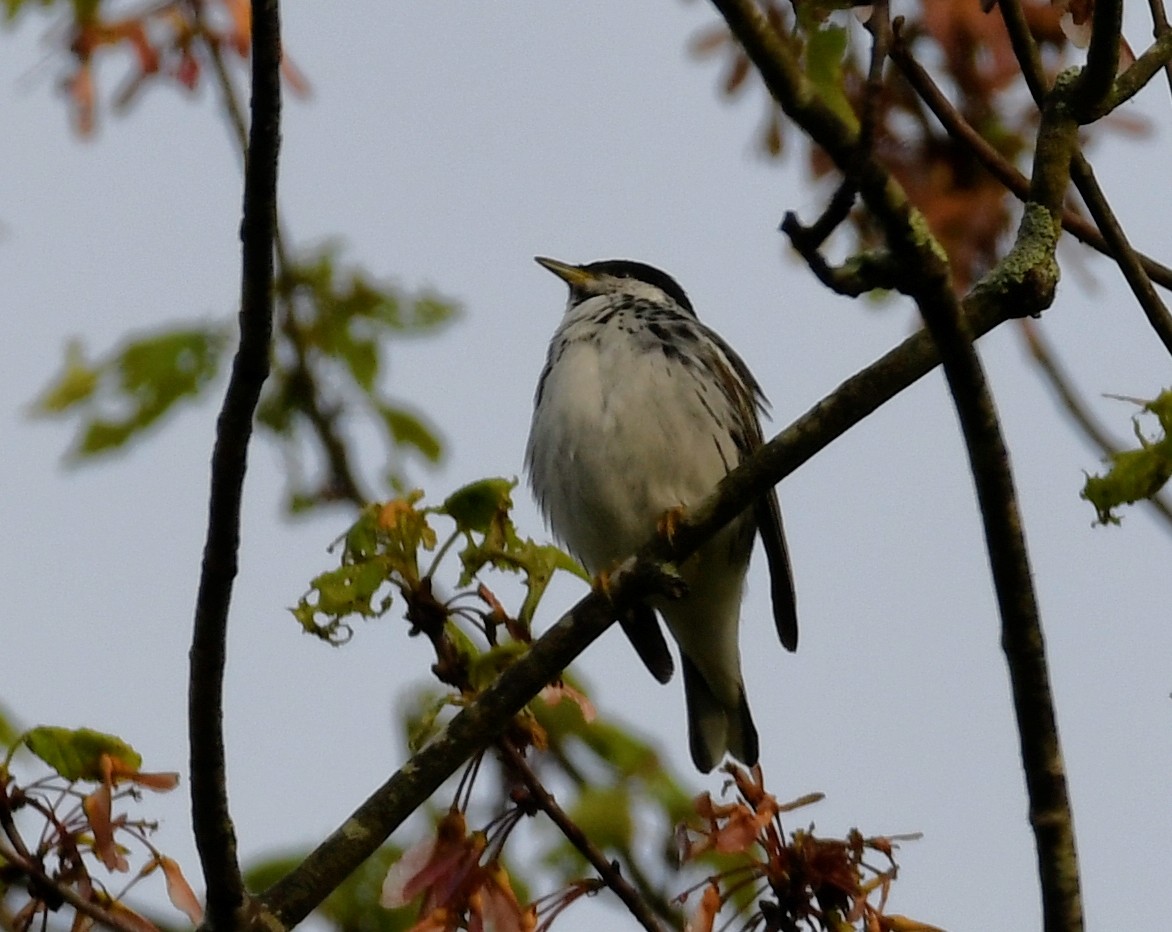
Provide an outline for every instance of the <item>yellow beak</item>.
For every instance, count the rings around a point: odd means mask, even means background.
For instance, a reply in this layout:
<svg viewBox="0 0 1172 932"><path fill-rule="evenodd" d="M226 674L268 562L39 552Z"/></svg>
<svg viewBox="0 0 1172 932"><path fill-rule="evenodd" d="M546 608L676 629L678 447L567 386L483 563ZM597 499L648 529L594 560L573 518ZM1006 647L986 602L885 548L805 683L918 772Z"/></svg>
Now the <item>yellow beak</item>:
<svg viewBox="0 0 1172 932"><path fill-rule="evenodd" d="M589 272L580 266L574 265L550 258L540 257L535 257L535 261L544 268L548 270L564 281L572 288L583 288L594 280L594 276Z"/></svg>

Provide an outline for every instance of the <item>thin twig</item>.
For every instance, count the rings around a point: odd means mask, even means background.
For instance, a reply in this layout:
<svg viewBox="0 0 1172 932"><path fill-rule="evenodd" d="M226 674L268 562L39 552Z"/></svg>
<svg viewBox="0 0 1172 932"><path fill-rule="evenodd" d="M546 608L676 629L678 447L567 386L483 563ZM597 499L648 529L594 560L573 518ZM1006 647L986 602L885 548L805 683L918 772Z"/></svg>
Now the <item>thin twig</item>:
<svg viewBox="0 0 1172 932"><path fill-rule="evenodd" d="M1043 68L1039 49L1031 33L1019 0L998 0L997 5L1006 26L1012 49L1021 69L1028 88L1034 100L1040 107L1047 90L1047 81Z"/></svg>
<svg viewBox="0 0 1172 932"><path fill-rule="evenodd" d="M1158 41L1164 37L1169 31L1169 24L1163 0L1148 0L1153 23L1153 36ZM1166 62L1163 67L1170 92L1172 92L1172 62Z"/></svg>
<svg viewBox="0 0 1172 932"><path fill-rule="evenodd" d="M272 323L273 264L280 102L280 57L278 0L252 0L252 118L243 196L240 341L219 419L212 458L208 526L194 620L188 704L193 828L207 888L207 923L214 929L234 929L245 897L228 803L222 712L227 623L238 557L242 490L255 409L268 372Z"/></svg>
<svg viewBox="0 0 1172 932"><path fill-rule="evenodd" d="M650 932L662 932L662 927L648 905L620 872L617 864L611 862L574 821L566 814L533 771L524 757L511 741L506 738L498 742L498 746L512 770L526 787L537 805L550 819L562 834L594 868L605 883L618 897L639 924Z"/></svg>
<svg viewBox="0 0 1172 932"><path fill-rule="evenodd" d="M1172 355L1172 318L1138 259L1096 179L1089 163L1081 153L1075 153L1071 168L1072 178L1098 227L1110 245L1111 253L1150 324L1168 352Z"/></svg>
<svg viewBox="0 0 1172 932"><path fill-rule="evenodd" d="M889 0L878 0L873 5L869 16L866 21L866 29L872 34L873 42L861 109L859 146L861 151L868 155L872 154L875 130L879 120L883 88L883 73L892 39Z"/></svg>
<svg viewBox="0 0 1172 932"><path fill-rule="evenodd" d="M1077 88L1074 94L1075 104L1084 116L1083 122L1097 112L1102 102L1110 93L1118 71L1123 9L1122 0L1096 0L1092 13L1092 28L1085 66L1081 70Z"/></svg>
<svg viewBox="0 0 1172 932"><path fill-rule="evenodd" d="M1020 320L1019 326L1029 352L1048 381L1062 406L1086 438L1094 444L1106 458L1118 453L1120 449L1092 416L1037 326L1031 320ZM1172 507L1162 494L1157 493L1145 501L1172 526Z"/></svg>

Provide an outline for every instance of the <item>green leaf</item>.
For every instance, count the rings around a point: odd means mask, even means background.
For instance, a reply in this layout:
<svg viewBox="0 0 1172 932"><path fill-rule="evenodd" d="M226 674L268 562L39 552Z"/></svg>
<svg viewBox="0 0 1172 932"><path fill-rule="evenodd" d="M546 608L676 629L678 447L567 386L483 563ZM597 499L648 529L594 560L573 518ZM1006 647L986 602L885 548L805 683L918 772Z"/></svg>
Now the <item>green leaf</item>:
<svg viewBox="0 0 1172 932"><path fill-rule="evenodd" d="M845 91L842 65L847 46L848 34L845 28L838 26L825 26L817 29L811 29L807 34L805 65L807 77L827 106L851 128L857 130L860 125Z"/></svg>
<svg viewBox="0 0 1172 932"><path fill-rule="evenodd" d="M396 444L413 447L430 462L437 462L442 454L442 446L440 441L432 431L416 416L400 408L381 402L377 408L389 435Z"/></svg>
<svg viewBox="0 0 1172 932"><path fill-rule="evenodd" d="M21 736L21 730L12 714L4 704L0 702L0 749L6 749L14 747L19 741Z"/></svg>
<svg viewBox="0 0 1172 932"><path fill-rule="evenodd" d="M518 481L497 477L478 480L457 490L446 498L439 510L454 520L460 530L466 533L476 532L486 533L494 520L508 513L512 506L511 493Z"/></svg>
<svg viewBox="0 0 1172 932"><path fill-rule="evenodd" d="M426 295L416 298L412 306L412 313L409 319L408 326L415 330L426 331L436 329L450 322L459 318L460 312L458 305L434 295Z"/></svg>
<svg viewBox="0 0 1172 932"><path fill-rule="evenodd" d="M86 362L80 341L73 339L67 344L65 363L62 371L33 404L34 414L55 414L66 410L92 397L99 383L100 371Z"/></svg>
<svg viewBox="0 0 1172 932"><path fill-rule="evenodd" d="M102 781L101 756L105 755L122 764L122 770L135 773L141 766L141 756L128 744L115 736L87 729L70 729L53 726L39 726L24 733L22 741L29 750L67 780Z"/></svg>
<svg viewBox="0 0 1172 932"><path fill-rule="evenodd" d="M368 340L353 340L347 345L342 356L355 381L366 393L373 392L380 365L377 343Z"/></svg>

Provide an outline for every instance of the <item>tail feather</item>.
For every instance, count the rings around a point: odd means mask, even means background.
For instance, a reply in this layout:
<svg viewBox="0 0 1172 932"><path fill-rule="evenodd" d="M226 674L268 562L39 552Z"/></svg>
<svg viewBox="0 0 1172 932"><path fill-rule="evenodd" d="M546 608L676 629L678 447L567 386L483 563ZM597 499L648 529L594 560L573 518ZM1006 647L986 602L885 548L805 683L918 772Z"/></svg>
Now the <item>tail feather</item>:
<svg viewBox="0 0 1172 932"><path fill-rule="evenodd" d="M654 609L644 603L639 603L631 607L619 616L618 621L637 654L648 670L659 683L667 683L672 677L674 670L674 664Z"/></svg>
<svg viewBox="0 0 1172 932"><path fill-rule="evenodd" d="M681 659L688 720L690 752L695 766L703 773L711 772L727 751L749 767L757 762L759 752L758 735L752 719L743 686L739 691L739 703L734 707L727 707L721 704L697 667L686 654L681 654Z"/></svg>

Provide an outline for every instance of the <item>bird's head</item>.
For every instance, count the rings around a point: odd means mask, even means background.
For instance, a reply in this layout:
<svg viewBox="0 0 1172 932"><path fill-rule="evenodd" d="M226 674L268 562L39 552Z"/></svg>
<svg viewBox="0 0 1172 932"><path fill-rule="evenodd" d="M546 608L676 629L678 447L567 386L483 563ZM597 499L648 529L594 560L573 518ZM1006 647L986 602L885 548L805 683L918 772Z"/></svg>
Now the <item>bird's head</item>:
<svg viewBox="0 0 1172 932"><path fill-rule="evenodd" d="M597 261L581 265L576 265L545 257L535 257L536 262L566 282L570 290L570 307L575 306L593 297L613 295L626 296L658 303L673 302L685 313L695 316L691 302L678 282L665 272L641 262L618 259Z"/></svg>

